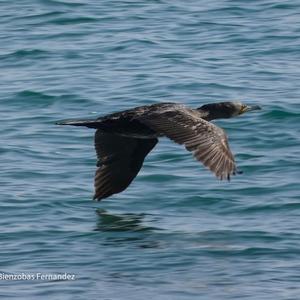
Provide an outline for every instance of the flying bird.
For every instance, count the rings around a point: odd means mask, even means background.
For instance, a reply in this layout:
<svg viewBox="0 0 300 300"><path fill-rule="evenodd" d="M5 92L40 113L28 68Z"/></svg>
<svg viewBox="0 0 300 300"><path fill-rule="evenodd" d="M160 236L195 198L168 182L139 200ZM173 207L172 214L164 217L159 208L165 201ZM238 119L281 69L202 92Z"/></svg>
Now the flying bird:
<svg viewBox="0 0 300 300"><path fill-rule="evenodd" d="M99 201L112 195L124 191L138 174L147 155L156 146L159 137L167 137L176 143L184 145L187 150L193 153L194 157L208 168L220 179L230 180L230 176L238 173L234 157L229 147L227 136L223 129L210 122L211 120L234 117L250 111L261 109L258 105L250 106L237 102L222 102L207 104L195 109L189 108L182 104L172 103L161 103L139 107L107 115L96 119L84 120L63 120L55 124L64 125L83 126L96 129L94 142L98 161L94 184L95 190L94 199Z"/></svg>

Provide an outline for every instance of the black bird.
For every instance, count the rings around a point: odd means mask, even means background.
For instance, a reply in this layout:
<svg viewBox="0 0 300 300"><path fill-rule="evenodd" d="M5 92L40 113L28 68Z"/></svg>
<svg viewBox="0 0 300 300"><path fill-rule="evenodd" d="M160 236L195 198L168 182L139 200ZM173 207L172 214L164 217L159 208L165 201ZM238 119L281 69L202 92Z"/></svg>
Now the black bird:
<svg viewBox="0 0 300 300"><path fill-rule="evenodd" d="M189 108L182 104L170 103L162 103L139 107L111 114L91 120L67 120L55 123L61 125L85 126L96 129L95 138L95 147L98 159L94 185L95 189L94 199L100 200L125 190L136 176L141 168L144 160L148 153L154 148L158 141L158 137L166 136L178 144L183 144L187 150L192 152L196 159L200 161L214 173L220 179L226 179L230 180L230 176L237 173L234 157L229 147L227 137L223 130L209 121L216 119L234 117L249 111L261 109L259 106L250 106L237 102L222 102L218 103L207 104L195 109Z"/></svg>

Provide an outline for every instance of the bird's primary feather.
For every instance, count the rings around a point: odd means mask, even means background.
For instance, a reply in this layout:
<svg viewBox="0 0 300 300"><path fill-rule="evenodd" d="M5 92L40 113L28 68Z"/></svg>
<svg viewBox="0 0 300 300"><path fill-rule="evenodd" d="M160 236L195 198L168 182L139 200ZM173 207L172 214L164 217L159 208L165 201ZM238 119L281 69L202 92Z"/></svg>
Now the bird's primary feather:
<svg viewBox="0 0 300 300"><path fill-rule="evenodd" d="M152 150L158 141L156 138L152 139L140 139L122 136L104 132L98 129L95 134L95 147L98 159L98 167L96 171L94 184L95 188L95 192L94 199L101 199L106 198L116 193L119 193L128 187L129 185L136 176L141 168L146 155Z"/></svg>
<svg viewBox="0 0 300 300"><path fill-rule="evenodd" d="M139 120L157 132L162 134L179 144L184 144L187 150L193 152L196 159L200 161L213 172L219 179L230 179L230 176L236 174L236 167L233 155L229 147L226 134L222 129L213 124L202 119L198 114L191 110L185 108L174 112L156 113L140 117Z"/></svg>

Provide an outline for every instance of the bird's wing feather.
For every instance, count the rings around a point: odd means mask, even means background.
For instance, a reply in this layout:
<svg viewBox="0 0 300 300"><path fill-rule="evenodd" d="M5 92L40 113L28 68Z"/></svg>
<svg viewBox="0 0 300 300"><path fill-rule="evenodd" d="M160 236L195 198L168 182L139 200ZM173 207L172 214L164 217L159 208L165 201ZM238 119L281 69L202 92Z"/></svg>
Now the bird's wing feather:
<svg viewBox="0 0 300 300"><path fill-rule="evenodd" d="M95 192L94 199L100 200L125 190L136 176L141 168L146 155L152 150L158 141L156 138L150 139L140 139L125 137L117 135L106 133L98 129L95 134L95 147L98 159L98 167L96 171L94 184L95 186Z"/></svg>
<svg viewBox="0 0 300 300"><path fill-rule="evenodd" d="M161 113L157 113L141 116L138 120L145 124L157 132L166 136L177 143L184 144L187 150L193 152L196 159L200 161L213 172L219 179L230 179L230 175L234 175L236 172L236 167L233 155L229 147L227 137L224 131L215 125L201 118L192 110L185 108L181 108L180 110L170 111L165 111Z"/></svg>

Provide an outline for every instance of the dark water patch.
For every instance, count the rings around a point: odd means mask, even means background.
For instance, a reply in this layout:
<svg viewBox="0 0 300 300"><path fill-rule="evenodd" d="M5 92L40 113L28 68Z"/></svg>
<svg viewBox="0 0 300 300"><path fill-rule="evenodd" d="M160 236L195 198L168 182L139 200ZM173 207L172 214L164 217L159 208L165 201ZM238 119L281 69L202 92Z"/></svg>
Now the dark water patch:
<svg viewBox="0 0 300 300"><path fill-rule="evenodd" d="M252 154L246 153L237 153L235 156L237 160L241 161L254 160L252 161L259 159L259 158L263 158L264 156L260 154L250 153Z"/></svg>
<svg viewBox="0 0 300 300"><path fill-rule="evenodd" d="M294 202L292 203L285 203L279 204L281 203L263 204L258 204L244 208L245 209L239 209L239 213L247 214L250 213L256 213L265 215L266 213L271 212L286 213L291 212L292 213L300 212L300 203Z"/></svg>
<svg viewBox="0 0 300 300"><path fill-rule="evenodd" d="M277 4L270 3L269 6L270 9L276 9L281 11L282 10L289 10L299 8L299 3L298 3L295 1L289 1L291 2L279 3L275 3Z"/></svg>
<svg viewBox="0 0 300 300"><path fill-rule="evenodd" d="M6 61L17 62L14 60L18 60L18 61L26 59L40 59L48 57L52 54L49 51L37 49L21 49L23 50L18 50L14 52L2 55L0 55L0 61Z"/></svg>
<svg viewBox="0 0 300 300"><path fill-rule="evenodd" d="M65 17L63 18L59 18L53 19L48 21L48 23L59 25L73 25L91 23L97 22L100 21L96 18L88 17L79 17L79 16L75 18L69 18Z"/></svg>
<svg viewBox="0 0 300 300"><path fill-rule="evenodd" d="M275 242L279 242L283 240L283 238L269 232L263 231L257 231L253 230L253 231L246 230L242 231L234 230L211 230L207 231L201 232L198 234L198 238L203 239L206 241L229 241L227 242L232 243L235 241L240 241L244 240L249 241L249 243L253 242L254 241Z"/></svg>
<svg viewBox="0 0 300 300"><path fill-rule="evenodd" d="M92 34L91 32L87 32L84 30L78 29L78 30L71 32L73 31L65 32L53 32L48 34L48 39L51 39L56 41L59 39L66 41L68 39L79 39L80 37L84 37L88 36ZM77 51L77 55L81 55L78 53Z"/></svg>
<svg viewBox="0 0 300 300"><path fill-rule="evenodd" d="M234 256L251 257L254 259L265 256L272 257L291 257L295 255L299 255L300 254L300 250L295 248L294 249L288 248L280 248L260 247L251 247L241 250L237 250L219 251L221 252L213 251L209 251L215 254L217 254L227 256Z"/></svg>
<svg viewBox="0 0 300 300"><path fill-rule="evenodd" d="M42 92L33 91L29 90L25 90L18 93L12 98L6 100L8 106L10 107L14 107L20 110L21 111L24 109L28 110L29 109L45 108L50 106L57 100L55 96L49 95ZM24 113L24 117L26 116ZM29 117L28 115L27 118Z"/></svg>
<svg viewBox="0 0 300 300"><path fill-rule="evenodd" d="M275 47L272 49L264 49L253 51L252 55L255 55L263 57L272 55L276 56L281 55L287 55L287 53L290 57L291 60L292 58L293 57L298 58L300 54L299 48L295 45L291 45L290 47L282 46ZM269 36L264 36L265 40L271 39L282 40L282 43L287 43L290 39L290 41L294 41L290 38L285 36L277 36L271 35ZM278 69L278 72L280 72L280 69Z"/></svg>
<svg viewBox="0 0 300 300"><path fill-rule="evenodd" d="M156 174L154 175L144 175L144 176L139 178L139 180L143 181L152 182L170 182L177 180L179 180L183 177L179 175L170 175L160 174Z"/></svg>
<svg viewBox="0 0 300 300"><path fill-rule="evenodd" d="M257 12L260 10L256 7L244 6L222 6L224 7L217 8L213 8L203 12L206 13L204 14L208 13L212 15L225 15L241 16Z"/></svg>
<svg viewBox="0 0 300 300"><path fill-rule="evenodd" d="M242 195L252 196L258 195L262 196L263 195L269 195L270 193L270 188L273 187L269 185L266 187L262 187L258 186L250 187L249 186L245 187L243 186L235 188L231 188L231 192L234 193L239 193ZM243 166L243 170L245 170L245 174L250 171L248 167L248 170L246 170Z"/></svg>
<svg viewBox="0 0 300 300"><path fill-rule="evenodd" d="M177 59L184 59L189 57L189 54L187 53L166 53L162 54L158 54L154 57L166 59L172 59L170 60Z"/></svg>
<svg viewBox="0 0 300 300"><path fill-rule="evenodd" d="M161 163L170 163L181 162L187 159L186 158L186 157L182 155L180 155L176 153L171 152L168 152L164 153L159 153L157 156L157 161Z"/></svg>
<svg viewBox="0 0 300 300"><path fill-rule="evenodd" d="M219 195L214 197L209 196L209 194L205 197L205 192L197 190L196 190L191 193L201 193L201 195L196 195L188 196L191 192L190 188L187 191L183 190L182 192L186 194L186 197L183 198L178 201L176 201L176 204L170 204L170 206L176 205L176 208L183 207L187 209L191 208L192 209L199 208L201 207L207 210L213 210L224 207L232 206L233 201Z"/></svg>
<svg viewBox="0 0 300 300"><path fill-rule="evenodd" d="M39 3L51 6L58 6L74 8L83 6L87 5L85 3L77 1L66 1L48 0L35 0Z"/></svg>
<svg viewBox="0 0 300 300"><path fill-rule="evenodd" d="M148 227L142 224L143 222L144 214L129 214L117 215L109 213L102 209L97 209L96 211L99 217L98 223L96 229L93 230L98 231L145 231L152 230L155 228Z"/></svg>
<svg viewBox="0 0 300 300"><path fill-rule="evenodd" d="M264 112L262 117L265 119L274 120L284 120L299 119L300 121L300 112L294 112L285 110L277 109L273 109L269 111L265 113Z"/></svg>
<svg viewBox="0 0 300 300"><path fill-rule="evenodd" d="M70 104L78 102L82 102L82 99L78 98L78 96L70 94L58 95L53 95L42 92L31 90L24 90L19 92L12 98L8 98L5 100L7 105L10 107L15 107L20 109L24 109L24 108L33 110L39 108L45 108L55 104L59 105L62 104Z"/></svg>
<svg viewBox="0 0 300 300"><path fill-rule="evenodd" d="M24 20L33 21L43 19L47 19L52 17L56 17L65 13L61 11L50 11L52 12L48 12L36 14L30 14L26 15L18 16L15 17L16 20ZM36 24L35 22L32 24Z"/></svg>
<svg viewBox="0 0 300 300"><path fill-rule="evenodd" d="M227 23L216 20L207 21L207 20L200 20L197 12L194 16L194 20L185 20L182 24L184 27L189 28L189 27L194 28L195 32L200 32L200 26L204 26L213 29L215 29L219 27L222 27L223 30L227 28L228 30L232 27L237 28L241 28L246 27L242 24ZM223 39L218 42L223 43L224 43Z"/></svg>
<svg viewBox="0 0 300 300"><path fill-rule="evenodd" d="M208 82L180 82L176 83L173 83L168 86L168 88L174 91L190 90L194 90L196 91L204 87L210 90L238 90L242 91L245 90L250 89L249 87L234 85L225 84Z"/></svg>
<svg viewBox="0 0 300 300"><path fill-rule="evenodd" d="M114 53L121 52L133 51L137 52L142 50L140 47L150 47L157 45L157 43L156 42L146 38L139 38L141 39L133 38L135 39L125 40L120 41L115 45L104 48L105 52L106 51Z"/></svg>
<svg viewBox="0 0 300 300"><path fill-rule="evenodd" d="M52 104L56 97L51 95L50 95L40 92L29 90L25 90L20 92L16 95L16 100L19 104L21 103L25 105L30 105L31 107L35 105L39 105L46 106L50 104Z"/></svg>

